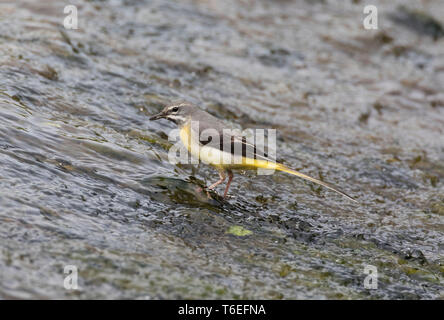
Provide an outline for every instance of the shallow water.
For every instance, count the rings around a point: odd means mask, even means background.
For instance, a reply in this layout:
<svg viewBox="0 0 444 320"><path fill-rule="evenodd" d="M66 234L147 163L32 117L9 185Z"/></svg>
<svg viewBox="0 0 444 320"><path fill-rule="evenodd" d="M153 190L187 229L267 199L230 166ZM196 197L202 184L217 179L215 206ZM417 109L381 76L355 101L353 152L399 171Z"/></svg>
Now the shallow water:
<svg viewBox="0 0 444 320"><path fill-rule="evenodd" d="M58 1L0 1L0 298L227 298L282 299L305 298L349 298L444 299L444 138L444 40L439 31L444 9L438 0L419 6L416 1L378 1L379 30L363 30L363 3L323 1L72 1L78 7L79 30L63 30L63 3ZM277 157L289 166L340 186L360 201L359 206L334 193L279 172L270 177L236 173L228 201L209 199L195 190L218 179L215 171L205 166L176 166L168 163L168 132L175 127L166 121L148 122L148 116L159 111L167 103L181 99L191 101L227 122L247 128L277 128ZM65 265L78 266L80 290L66 290L63 285ZM364 289L365 265L377 266L379 289ZM417 28L434 20L434 29Z"/></svg>

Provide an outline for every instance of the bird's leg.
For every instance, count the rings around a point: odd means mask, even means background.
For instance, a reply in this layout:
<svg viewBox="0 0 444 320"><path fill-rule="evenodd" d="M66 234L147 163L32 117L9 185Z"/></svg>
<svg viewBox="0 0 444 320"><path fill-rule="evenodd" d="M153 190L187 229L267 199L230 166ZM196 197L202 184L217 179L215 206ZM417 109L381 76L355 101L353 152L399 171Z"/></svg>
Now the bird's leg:
<svg viewBox="0 0 444 320"><path fill-rule="evenodd" d="M228 172L228 179L226 187L224 192L224 196L222 197L226 198L227 196L228 190L232 181L233 177L233 172L230 170L226 171Z"/></svg>
<svg viewBox="0 0 444 320"><path fill-rule="evenodd" d="M210 186L208 189L211 190L213 189L220 184L226 179L226 176L225 171L221 170L219 170L219 175L220 179Z"/></svg>

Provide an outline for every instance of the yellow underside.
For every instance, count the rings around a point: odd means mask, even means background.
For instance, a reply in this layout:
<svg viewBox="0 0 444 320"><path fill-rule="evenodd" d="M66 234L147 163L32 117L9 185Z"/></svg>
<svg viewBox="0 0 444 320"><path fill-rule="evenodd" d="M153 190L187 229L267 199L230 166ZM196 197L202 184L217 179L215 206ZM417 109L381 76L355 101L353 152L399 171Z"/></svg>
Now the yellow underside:
<svg viewBox="0 0 444 320"><path fill-rule="evenodd" d="M271 161L254 159L232 154L232 153L223 151L209 146L203 146L198 143L198 137L191 137L190 125L184 125L180 130L180 137L182 142L192 156L198 158L203 162L218 168L229 169L252 170L260 168L265 169L279 170L279 164Z"/></svg>

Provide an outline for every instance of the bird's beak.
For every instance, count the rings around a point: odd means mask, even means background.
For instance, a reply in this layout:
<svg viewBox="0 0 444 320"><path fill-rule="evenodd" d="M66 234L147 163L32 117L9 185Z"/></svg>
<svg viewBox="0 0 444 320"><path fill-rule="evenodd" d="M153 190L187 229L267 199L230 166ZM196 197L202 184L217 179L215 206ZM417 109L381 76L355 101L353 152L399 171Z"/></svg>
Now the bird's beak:
<svg viewBox="0 0 444 320"><path fill-rule="evenodd" d="M163 112L161 112L157 114L150 117L149 120L156 120L160 119L165 118L165 116Z"/></svg>

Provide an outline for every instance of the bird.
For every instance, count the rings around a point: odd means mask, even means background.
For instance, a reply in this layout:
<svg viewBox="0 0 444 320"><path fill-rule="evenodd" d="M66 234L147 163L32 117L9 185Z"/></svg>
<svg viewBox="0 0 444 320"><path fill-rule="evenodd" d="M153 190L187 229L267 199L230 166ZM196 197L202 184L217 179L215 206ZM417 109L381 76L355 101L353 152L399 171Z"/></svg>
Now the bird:
<svg viewBox="0 0 444 320"><path fill-rule="evenodd" d="M233 179L233 170L245 170L268 169L280 171L296 176L322 186L339 194L354 202L358 202L354 198L342 191L337 187L290 168L269 158L267 154L253 142L248 141L244 136L234 133L230 129L224 122L198 107L194 104L187 102L180 102L164 107L161 112L150 117L149 120L154 120L165 119L174 123L178 126L180 139L183 144L191 155L212 166L219 172L219 180L209 186L207 190L213 190L225 181L228 175L228 180L224 191L223 198L227 198L229 188ZM211 130L217 134L219 138L212 139L212 135L206 135L202 134L207 130ZM196 126L192 125L195 123L199 124ZM229 161L221 161L221 159L227 160ZM249 154L246 150L250 150Z"/></svg>

